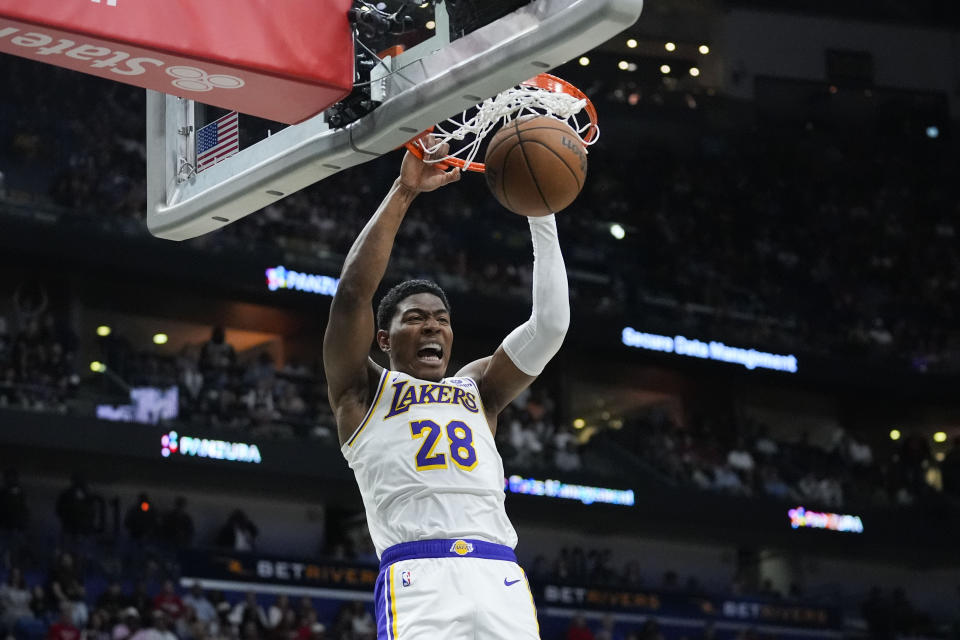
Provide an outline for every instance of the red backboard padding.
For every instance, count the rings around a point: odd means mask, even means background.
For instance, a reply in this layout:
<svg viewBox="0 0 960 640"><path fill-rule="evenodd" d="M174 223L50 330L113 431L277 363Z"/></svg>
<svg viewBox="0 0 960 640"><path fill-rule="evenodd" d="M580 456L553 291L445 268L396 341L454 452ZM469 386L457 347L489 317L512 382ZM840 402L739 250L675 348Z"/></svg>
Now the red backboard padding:
<svg viewBox="0 0 960 640"><path fill-rule="evenodd" d="M0 0L0 51L290 124L296 123L317 114L349 93L353 80L353 40L347 14L352 0Z"/></svg>

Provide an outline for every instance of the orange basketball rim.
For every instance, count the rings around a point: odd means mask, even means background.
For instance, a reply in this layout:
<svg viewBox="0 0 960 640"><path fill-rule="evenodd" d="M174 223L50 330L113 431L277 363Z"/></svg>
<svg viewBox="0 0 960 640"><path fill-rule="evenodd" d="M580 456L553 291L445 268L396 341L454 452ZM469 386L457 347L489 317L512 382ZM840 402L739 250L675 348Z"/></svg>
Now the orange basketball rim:
<svg viewBox="0 0 960 640"><path fill-rule="evenodd" d="M598 117L594 105L586 95L570 82L548 73L542 73L478 105L476 114L468 118L466 111L459 120L452 118L427 130L405 144L408 150L421 159L434 153L442 144L473 137L451 153L428 162L444 169L457 168L481 173L485 172L485 164L474 160L483 139L496 128L526 114L551 116L566 122L580 137L585 147L595 143L599 136ZM433 145L427 146L424 140L433 133Z"/></svg>

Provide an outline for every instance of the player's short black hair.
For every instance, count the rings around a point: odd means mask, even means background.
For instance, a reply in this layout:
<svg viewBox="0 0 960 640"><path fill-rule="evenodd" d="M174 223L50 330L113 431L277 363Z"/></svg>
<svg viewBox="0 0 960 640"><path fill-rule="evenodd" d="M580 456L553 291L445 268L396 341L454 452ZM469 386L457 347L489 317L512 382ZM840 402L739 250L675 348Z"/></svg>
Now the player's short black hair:
<svg viewBox="0 0 960 640"><path fill-rule="evenodd" d="M387 330L400 302L409 296L421 293L430 293L440 298L449 313L451 309L449 302L442 288L432 281L419 279L404 281L391 288L380 301L377 312L377 328Z"/></svg>

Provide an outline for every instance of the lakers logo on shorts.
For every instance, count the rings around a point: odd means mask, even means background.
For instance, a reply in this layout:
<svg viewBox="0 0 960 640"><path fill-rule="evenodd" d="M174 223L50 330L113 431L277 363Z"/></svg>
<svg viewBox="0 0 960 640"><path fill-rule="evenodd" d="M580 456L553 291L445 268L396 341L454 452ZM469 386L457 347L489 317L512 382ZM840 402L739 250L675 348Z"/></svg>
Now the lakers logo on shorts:
<svg viewBox="0 0 960 640"><path fill-rule="evenodd" d="M474 546L470 543L463 540L456 540L451 547L450 551L458 555L463 556L470 553L474 552Z"/></svg>

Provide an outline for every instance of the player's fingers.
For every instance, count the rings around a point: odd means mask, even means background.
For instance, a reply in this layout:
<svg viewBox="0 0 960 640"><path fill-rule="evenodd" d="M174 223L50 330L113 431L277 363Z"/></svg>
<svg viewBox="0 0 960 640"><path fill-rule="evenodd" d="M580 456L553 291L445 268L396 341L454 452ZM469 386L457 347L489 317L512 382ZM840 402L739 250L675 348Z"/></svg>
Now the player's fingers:
<svg viewBox="0 0 960 640"><path fill-rule="evenodd" d="M461 176L461 170L459 167L455 167L450 171L445 174L445 184L447 184L458 181Z"/></svg>
<svg viewBox="0 0 960 640"><path fill-rule="evenodd" d="M435 150L429 154L429 160L434 161L447 156L449 151L449 143L441 143Z"/></svg>

